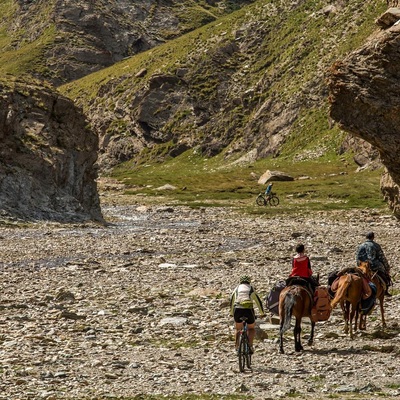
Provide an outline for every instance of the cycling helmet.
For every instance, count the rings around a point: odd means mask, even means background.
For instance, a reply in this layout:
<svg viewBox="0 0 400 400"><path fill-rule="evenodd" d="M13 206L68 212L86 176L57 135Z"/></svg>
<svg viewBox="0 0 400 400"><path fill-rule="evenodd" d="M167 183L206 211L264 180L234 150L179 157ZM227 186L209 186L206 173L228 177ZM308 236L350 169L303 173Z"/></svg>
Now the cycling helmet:
<svg viewBox="0 0 400 400"><path fill-rule="evenodd" d="M250 283L251 279L249 276L245 275L244 275L240 277L240 283Z"/></svg>

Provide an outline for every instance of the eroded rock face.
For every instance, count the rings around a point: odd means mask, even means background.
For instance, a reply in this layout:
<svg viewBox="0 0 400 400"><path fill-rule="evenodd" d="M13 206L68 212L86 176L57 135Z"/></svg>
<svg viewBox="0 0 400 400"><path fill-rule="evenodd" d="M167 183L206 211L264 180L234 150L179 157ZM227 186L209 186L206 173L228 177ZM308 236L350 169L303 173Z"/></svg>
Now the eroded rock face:
<svg viewBox="0 0 400 400"><path fill-rule="evenodd" d="M10 82L0 81L0 212L3 217L12 217L31 220L40 220L44 219L60 221L102 220L96 182L97 173L94 165L97 158L98 137L87 129L87 123L83 115L70 100L45 87L24 82Z"/></svg>
<svg viewBox="0 0 400 400"><path fill-rule="evenodd" d="M381 183L381 189L395 215L400 219L399 195L400 173L400 160L398 155L400 150L400 24L388 27L383 22L392 19L381 16L376 23L381 26L386 26L386 28L372 35L364 46L333 66L330 72L329 81L331 110L330 111L332 118L338 122L341 128L369 142L377 149L390 177L384 176ZM392 13L391 9L387 12Z"/></svg>

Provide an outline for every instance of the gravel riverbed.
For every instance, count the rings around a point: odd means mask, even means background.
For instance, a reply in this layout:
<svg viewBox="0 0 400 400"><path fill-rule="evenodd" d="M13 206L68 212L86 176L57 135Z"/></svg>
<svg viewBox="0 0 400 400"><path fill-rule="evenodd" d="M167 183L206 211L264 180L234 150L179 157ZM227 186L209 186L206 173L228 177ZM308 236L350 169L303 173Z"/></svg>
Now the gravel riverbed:
<svg viewBox="0 0 400 400"><path fill-rule="evenodd" d="M296 398L400 398L400 299L398 286L400 245L400 223L391 216L369 210L338 212L322 212L301 216L268 216L268 207L264 216L245 215L229 208L192 208L111 201L102 206L108 225L39 223L27 226L0 225L1 270L0 316L0 399L91 399L130 398L141 395L163 395L168 398L176 395L207 394L220 398L224 395L244 395L258 399ZM292 329L285 336L285 355L278 352L278 326L275 319L259 319L252 372L240 373L234 351L233 327L228 308L229 295L243 273L249 274L257 291L264 298L275 282L288 276L295 245L304 242L315 272L320 272L321 283L326 284L328 272L354 265L355 252L365 233L372 230L391 264L395 282L394 295L385 302L387 329L381 329L378 307L368 316L367 329L352 340L343 333L343 319L338 307L327 322L317 323L314 346L306 346L310 325L308 319L303 321L303 352L295 353Z"/></svg>

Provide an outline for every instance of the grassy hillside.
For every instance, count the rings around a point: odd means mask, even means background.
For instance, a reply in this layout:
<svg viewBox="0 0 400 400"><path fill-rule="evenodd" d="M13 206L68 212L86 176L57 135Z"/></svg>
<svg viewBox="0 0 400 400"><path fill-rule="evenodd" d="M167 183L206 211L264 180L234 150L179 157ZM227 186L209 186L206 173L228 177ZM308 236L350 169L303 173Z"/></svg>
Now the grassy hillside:
<svg viewBox="0 0 400 400"><path fill-rule="evenodd" d="M251 213L271 215L277 213L305 213L318 210L333 210L359 208L372 208L387 212L387 206L382 197L379 188L379 182L382 169L357 171L357 167L354 163L350 154L340 156L331 151L315 159L294 160L293 154L251 162L227 163L222 155L209 159L202 157L194 148L180 156L161 163L152 163L135 166L128 162L114 169L112 176L126 185L125 193L137 196L148 202L161 202L169 204L184 204L192 206L232 206ZM258 178L267 170L280 170L290 175L296 180L284 182L274 182L274 192L280 197L280 205L275 208L269 206L259 207L254 202L259 192L265 190L265 185L257 184ZM164 189L163 186L168 184L176 189Z"/></svg>
<svg viewBox="0 0 400 400"><path fill-rule="evenodd" d="M333 62L361 44L376 27L374 20L386 8L383 3L357 1L350 3L338 3L330 9L325 1L311 0L289 4L265 0L260 0L231 14L169 42L60 88L63 93L76 100L88 113L100 135L117 138L119 142L127 141L123 148L129 148L129 141L139 134L147 139L147 147L155 147L162 141L160 153L167 142L186 143L190 146L202 144L219 150L207 154L215 153L226 147L245 152L253 148L258 148L261 157L280 154L283 146L300 149L313 146L318 148L325 142L336 141L337 132L328 123L328 106L325 72ZM176 76L178 70L186 70L184 80L170 86L168 93L160 93L157 86L152 93L149 84L155 75ZM135 115L153 107L141 122L148 127L141 131L137 127ZM138 154L131 153L126 156L136 158ZM118 113L113 115L117 103ZM162 124L159 115L163 115Z"/></svg>
<svg viewBox="0 0 400 400"><path fill-rule="evenodd" d="M118 4L102 0L91 2L78 0L74 2L58 2L54 0L34 1L0 0L0 76L8 74L18 75L31 74L57 84L72 80L77 76L83 76L110 64L114 60L140 52L140 45L135 49L135 37L139 42L143 40L145 49L193 30L243 6L248 0L229 1L223 0L210 4L206 1L186 0L182 2L173 0L166 4L151 0L147 3L139 4L133 0ZM109 54L110 58L106 60L101 57L101 53ZM119 40L131 36L133 42ZM114 38L117 44L110 44ZM89 18L93 23L88 23Z"/></svg>
<svg viewBox="0 0 400 400"><path fill-rule="evenodd" d="M9 0L0 0L0 76L11 74L17 76L33 73L45 77L52 73L48 69L44 60L46 49L53 44L56 36L56 29L54 23L52 23L51 15L54 5L54 1L44 2L34 6L34 13L25 18L20 14L20 10L15 1Z"/></svg>

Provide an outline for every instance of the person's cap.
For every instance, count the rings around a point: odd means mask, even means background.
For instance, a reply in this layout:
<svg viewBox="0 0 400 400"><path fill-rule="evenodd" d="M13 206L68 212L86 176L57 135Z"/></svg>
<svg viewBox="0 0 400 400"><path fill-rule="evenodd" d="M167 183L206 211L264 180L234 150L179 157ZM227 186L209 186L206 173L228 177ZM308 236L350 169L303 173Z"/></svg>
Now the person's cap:
<svg viewBox="0 0 400 400"><path fill-rule="evenodd" d="M366 234L366 238L369 239L374 239L374 232L369 232Z"/></svg>

